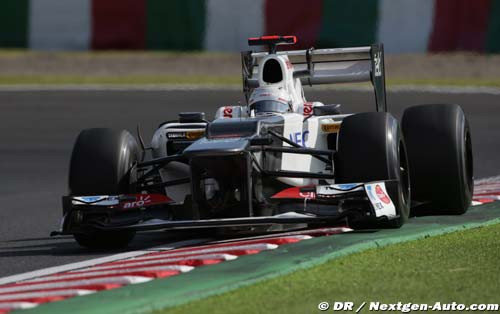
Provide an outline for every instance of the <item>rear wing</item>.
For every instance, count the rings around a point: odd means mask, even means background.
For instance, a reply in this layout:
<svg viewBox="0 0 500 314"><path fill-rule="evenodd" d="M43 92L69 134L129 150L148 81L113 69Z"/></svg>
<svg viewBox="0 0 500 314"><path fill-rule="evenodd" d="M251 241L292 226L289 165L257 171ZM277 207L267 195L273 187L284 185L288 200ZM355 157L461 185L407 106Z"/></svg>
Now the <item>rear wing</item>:
<svg viewBox="0 0 500 314"><path fill-rule="evenodd" d="M375 93L376 107L377 111L387 111L386 98L384 56L383 44L375 44L370 46L361 47L326 49L316 49L284 51L277 52L278 55L287 55L294 68L294 77L300 78L302 83L309 85L343 83L366 82L371 81ZM242 59L243 90L247 100L248 100L254 88L258 87L258 65L260 60L268 55L268 52L258 52L246 51L241 53Z"/></svg>

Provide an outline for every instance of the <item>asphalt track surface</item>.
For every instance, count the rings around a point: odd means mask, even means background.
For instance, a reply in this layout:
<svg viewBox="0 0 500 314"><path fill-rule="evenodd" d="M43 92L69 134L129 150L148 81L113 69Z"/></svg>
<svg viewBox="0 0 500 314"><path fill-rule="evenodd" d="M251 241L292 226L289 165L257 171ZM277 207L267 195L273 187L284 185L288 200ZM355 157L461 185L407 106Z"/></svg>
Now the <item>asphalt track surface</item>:
<svg viewBox="0 0 500 314"><path fill-rule="evenodd" d="M0 277L102 256L109 255L111 252L97 252L80 248L71 237L49 238L50 231L57 229L61 214L60 197L66 193L67 173L73 142L81 129L95 127L125 128L135 133L135 127L139 122L142 126L144 138L148 141L157 125L165 120L175 119L179 111L205 111L210 120L217 107L236 103L243 100L240 91L187 91L0 91ZM473 140L475 174L476 178L499 175L498 161L500 157L500 95L421 92L388 92L388 107L396 117L400 117L404 108L410 105L426 103L454 103L461 104L469 118ZM306 92L308 99L342 104L345 112L358 112L372 110L374 106L371 92L322 91ZM149 233L138 236L133 242L130 250L145 248L178 240L178 235L163 233Z"/></svg>

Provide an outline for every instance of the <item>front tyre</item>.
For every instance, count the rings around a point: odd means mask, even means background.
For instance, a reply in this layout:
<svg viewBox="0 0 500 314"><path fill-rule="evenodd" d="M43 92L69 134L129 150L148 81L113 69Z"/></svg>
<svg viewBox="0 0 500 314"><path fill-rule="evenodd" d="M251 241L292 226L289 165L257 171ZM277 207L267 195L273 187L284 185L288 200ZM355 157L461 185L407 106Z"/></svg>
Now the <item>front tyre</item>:
<svg viewBox="0 0 500 314"><path fill-rule="evenodd" d="M129 132L124 130L118 131L105 128L84 129L79 135L74 146L71 158L69 176L69 185L70 195L81 196L129 194L134 191L135 174L132 170L134 165L139 159L139 147L136 140ZM73 234L75 239L81 246L96 249L104 249L126 247L136 234L132 231L109 232L97 231Z"/></svg>
<svg viewBox="0 0 500 314"><path fill-rule="evenodd" d="M348 116L342 121L338 139L338 150L335 162L336 183L351 183L390 180L398 180L398 185L396 191L388 191L395 206L398 217L390 220L375 221L368 219L359 223L360 227L400 228L408 219L410 208L410 181L405 142L397 120L391 114L383 112L368 112Z"/></svg>

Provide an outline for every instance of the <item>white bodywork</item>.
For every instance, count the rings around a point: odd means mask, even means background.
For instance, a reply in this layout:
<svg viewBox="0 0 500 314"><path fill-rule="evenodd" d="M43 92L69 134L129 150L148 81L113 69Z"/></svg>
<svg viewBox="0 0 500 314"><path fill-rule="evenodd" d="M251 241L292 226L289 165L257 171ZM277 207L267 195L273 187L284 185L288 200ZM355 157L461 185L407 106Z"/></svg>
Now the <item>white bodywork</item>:
<svg viewBox="0 0 500 314"><path fill-rule="evenodd" d="M262 92L277 89L281 91L275 95L269 95L269 100L280 96L283 92L287 95L286 100L290 102L293 112L283 113L262 113L266 114L273 114L282 116L284 120L283 136L303 147L321 149L328 149L328 142L327 138L329 134L338 132L342 120L346 115L313 116L313 108L325 105L320 102L308 102L305 98L300 78L293 78L294 66L288 59L288 55L271 54L261 59L259 63L259 69L263 69L265 62L272 59L280 63L283 79L275 84L264 81L263 70L256 74L259 82L259 87L255 89L249 100L250 105L256 100L262 98ZM310 155L301 154L282 153L281 168L273 170L282 170L327 173L333 173L333 163L329 168L322 162ZM186 132L196 130L201 131L205 129L205 123L189 123L189 129L183 124L174 122L165 124L156 130L151 143L153 157L157 158L168 155L166 146L167 134ZM214 119L234 119L250 117L256 114L249 110L249 106L224 106L217 109ZM311 184L318 184L318 179L298 178L288 178L282 177L277 179L291 186L303 186ZM160 171L163 180L172 179L164 177L168 171ZM291 146L288 144L283 142L283 146ZM333 183L332 179L329 183Z"/></svg>
<svg viewBox="0 0 500 314"><path fill-rule="evenodd" d="M337 133L343 118L348 115L313 116L313 107L325 105L320 102L307 102L304 95L302 84L299 78L293 78L294 68L287 55L279 55L271 54L261 59L258 68L263 70L263 66L270 58L278 61L281 66L283 80L276 83L266 82L263 77L263 71L257 73L259 87L254 90L249 100L249 105L262 97L262 91L266 92L274 88L280 90L279 94L269 96L269 100L280 96L281 90L287 93L293 112L287 113L273 113L284 117L284 129L283 136L304 147L328 150L327 136L331 133ZM281 168L275 170L282 170L329 173L333 173L333 163L329 169L325 169L325 163L320 161L309 155L284 153L282 157ZM214 119L225 119L249 117L253 115L248 106L225 106L218 109ZM295 186L301 186L318 183L318 179L296 178L282 178L277 179L287 184ZM283 142L283 146L291 146L288 144Z"/></svg>
<svg viewBox="0 0 500 314"><path fill-rule="evenodd" d="M294 78L294 66L290 61L288 55L279 52L275 54L265 54L260 58L253 76L258 83L248 101L249 105L260 99L264 98L273 90L277 91L268 95L270 101L278 98L289 103L291 110L285 113L256 113L249 109L249 106L223 106L216 111L214 119L235 119L251 117L257 115L280 115L284 121L283 136L295 143L304 147L328 150L328 135L339 131L341 123L346 114L326 115L317 116L313 114L313 107L325 106L320 102L308 102L305 98L301 80L298 76ZM283 153L280 168L275 170L299 171L331 174L334 170L334 165L327 165L308 154L299 154ZM189 128L184 128L185 124L175 122L163 125L154 134L151 145L154 157L156 158L168 155L166 145L168 133L184 132L196 130L201 131L205 129L205 123L189 123ZM280 65L282 79L277 82L269 82L264 79L264 65L271 60ZM319 183L317 179L281 177L277 179L291 186L302 186ZM163 180L171 178L163 178L166 171L160 171ZM283 142L283 146L291 146L288 144ZM334 180L326 180L331 184Z"/></svg>

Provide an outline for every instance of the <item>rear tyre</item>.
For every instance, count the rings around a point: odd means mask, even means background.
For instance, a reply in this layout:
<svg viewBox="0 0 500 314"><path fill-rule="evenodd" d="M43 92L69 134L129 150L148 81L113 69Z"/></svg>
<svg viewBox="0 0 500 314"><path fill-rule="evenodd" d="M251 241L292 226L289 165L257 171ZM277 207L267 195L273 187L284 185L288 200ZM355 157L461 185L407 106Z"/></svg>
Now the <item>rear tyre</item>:
<svg viewBox="0 0 500 314"><path fill-rule="evenodd" d="M397 189L387 190L395 206L398 218L390 220L375 220L367 219L355 224L361 227L399 228L407 221L410 209L410 183L405 143L398 122L391 114L382 112L367 112L346 117L341 124L338 140L338 150L335 162L336 183L347 183L366 182L384 180L398 180Z"/></svg>
<svg viewBox="0 0 500 314"><path fill-rule="evenodd" d="M429 214L462 214L466 212L471 203L473 192L473 162L471 136L468 122L462 109L458 105L432 104L411 107L405 110L402 121L402 126L407 145L410 164L410 174L412 178L412 199L418 202L428 203L427 205L418 207L416 211L423 210L414 214L424 213Z"/></svg>
<svg viewBox="0 0 500 314"><path fill-rule="evenodd" d="M139 147L134 137L127 131L123 130L119 131L104 128L84 129L79 135L74 146L70 163L69 180L69 186L70 194L79 196L128 194L134 192L135 188L133 184L137 178L132 167L139 159ZM93 232L74 234L75 240L82 246L95 249L104 249L126 247L136 233L132 231L118 232L113 232L93 231Z"/></svg>

